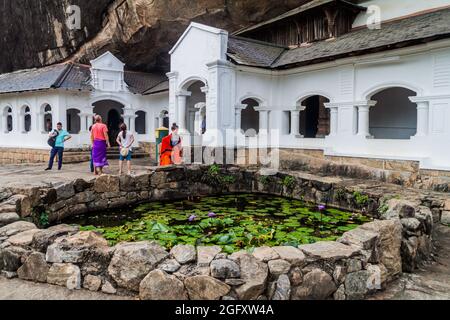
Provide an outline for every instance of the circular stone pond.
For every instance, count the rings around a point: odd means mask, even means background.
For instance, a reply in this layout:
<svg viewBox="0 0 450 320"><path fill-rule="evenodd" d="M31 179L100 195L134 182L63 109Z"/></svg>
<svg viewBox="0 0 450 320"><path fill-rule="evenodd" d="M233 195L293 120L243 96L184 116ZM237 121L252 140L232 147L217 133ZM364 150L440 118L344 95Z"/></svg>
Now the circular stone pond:
<svg viewBox="0 0 450 320"><path fill-rule="evenodd" d="M203 197L192 200L151 202L121 210L76 216L64 221L67 223L81 225L81 230L99 232L113 245L120 242L130 242L146 240L155 240L169 249L178 244L205 245L220 245L226 253L263 246L295 246L323 241L334 241L344 233L372 219L359 213L354 213L283 197L258 194L238 194L230 195Z"/></svg>

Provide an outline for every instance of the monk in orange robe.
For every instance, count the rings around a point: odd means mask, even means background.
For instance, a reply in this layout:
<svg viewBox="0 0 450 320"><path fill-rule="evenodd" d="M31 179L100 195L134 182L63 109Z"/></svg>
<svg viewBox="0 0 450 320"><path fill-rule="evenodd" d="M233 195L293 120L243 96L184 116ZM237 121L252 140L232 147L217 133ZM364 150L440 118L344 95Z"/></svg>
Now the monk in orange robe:
<svg viewBox="0 0 450 320"><path fill-rule="evenodd" d="M178 134L179 127L174 123L171 129L172 133L169 135L163 138L160 147L160 166L166 166L174 164L182 164L182 149L181 138Z"/></svg>

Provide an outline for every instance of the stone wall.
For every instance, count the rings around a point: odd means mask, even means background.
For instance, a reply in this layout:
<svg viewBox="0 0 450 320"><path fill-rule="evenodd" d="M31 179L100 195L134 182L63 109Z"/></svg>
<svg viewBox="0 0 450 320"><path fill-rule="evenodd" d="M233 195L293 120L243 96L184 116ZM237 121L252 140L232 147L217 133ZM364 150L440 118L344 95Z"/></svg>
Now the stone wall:
<svg viewBox="0 0 450 320"><path fill-rule="evenodd" d="M251 252L241 251L228 255L222 252L220 247L195 247L188 245L177 245L169 251L153 242L120 243L111 248L100 235L91 232L79 232L76 226L58 225L40 231L32 222L17 221L0 228L0 269L5 276L66 286L70 289L86 288L90 290L121 294L139 294L140 299L269 299L278 300L301 299L363 299L371 293L382 289L402 272L411 272L432 255L431 238L433 226L450 207L440 194L426 193L375 183L319 177L298 173L278 173L273 176L262 176L259 171L238 167L223 167L220 175L211 174L207 166L155 168L137 176L103 176L89 181L79 180L66 184L33 191L17 200L23 218L47 210L50 220L57 221L71 215L114 208L149 200L182 199L191 194L202 195L242 192L260 192L287 196L368 213L380 218L346 233L336 242L322 242L296 247L260 247ZM7 198L19 190L1 190L2 198Z"/></svg>

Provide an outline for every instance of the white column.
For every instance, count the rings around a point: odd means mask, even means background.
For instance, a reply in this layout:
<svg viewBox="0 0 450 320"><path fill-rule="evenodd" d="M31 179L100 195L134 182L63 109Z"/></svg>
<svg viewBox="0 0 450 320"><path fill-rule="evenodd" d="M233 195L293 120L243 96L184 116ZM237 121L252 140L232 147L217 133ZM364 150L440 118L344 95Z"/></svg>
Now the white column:
<svg viewBox="0 0 450 320"><path fill-rule="evenodd" d="M246 109L248 105L244 104L239 104L235 106L235 130L237 130L237 132L240 132L242 124L242 110Z"/></svg>
<svg viewBox="0 0 450 320"><path fill-rule="evenodd" d="M268 116L269 110L263 107L256 107L255 110L259 112L259 134L263 134L267 135L268 133Z"/></svg>
<svg viewBox="0 0 450 320"><path fill-rule="evenodd" d="M409 98L412 102L417 104L417 132L415 136L416 137L423 137L428 135L429 131L429 101L427 100L422 99L418 97L411 97Z"/></svg>
<svg viewBox="0 0 450 320"><path fill-rule="evenodd" d="M369 117L370 107L374 106L376 103L376 101L368 101L363 104L359 103L357 104L358 110L358 131L357 135L364 138L369 138L371 137L369 129Z"/></svg>
<svg viewBox="0 0 450 320"><path fill-rule="evenodd" d="M336 136L338 132L338 108L336 107L331 107L329 108L330 112L330 132L329 136Z"/></svg>
<svg viewBox="0 0 450 320"><path fill-rule="evenodd" d="M191 92L185 91L179 91L177 94L177 98L178 114L177 125L178 123L180 133L185 133L187 132L186 121L186 119L187 97L191 96Z"/></svg>
<svg viewBox="0 0 450 320"><path fill-rule="evenodd" d="M300 134L300 123L301 111L303 111L307 108L304 106L296 107L296 109L292 110L291 111L291 135L295 137L296 138L303 138L304 136Z"/></svg>

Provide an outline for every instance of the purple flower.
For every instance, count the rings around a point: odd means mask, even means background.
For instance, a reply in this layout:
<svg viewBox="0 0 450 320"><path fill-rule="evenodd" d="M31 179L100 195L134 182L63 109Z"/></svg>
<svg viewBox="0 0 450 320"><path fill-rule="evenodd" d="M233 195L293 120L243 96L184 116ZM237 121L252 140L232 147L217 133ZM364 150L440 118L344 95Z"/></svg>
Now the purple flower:
<svg viewBox="0 0 450 320"><path fill-rule="evenodd" d="M319 211L322 211L326 209L326 206L324 205L319 205L318 208Z"/></svg>
<svg viewBox="0 0 450 320"><path fill-rule="evenodd" d="M213 218L217 216L216 215L214 212L209 212L208 215L209 218Z"/></svg>
<svg viewBox="0 0 450 320"><path fill-rule="evenodd" d="M193 222L197 217L194 215L192 215L187 219L191 222Z"/></svg>

